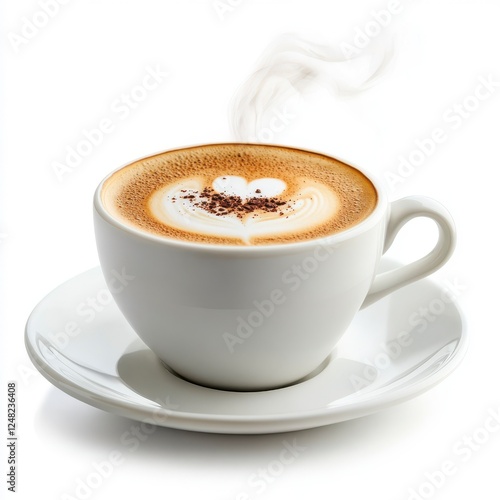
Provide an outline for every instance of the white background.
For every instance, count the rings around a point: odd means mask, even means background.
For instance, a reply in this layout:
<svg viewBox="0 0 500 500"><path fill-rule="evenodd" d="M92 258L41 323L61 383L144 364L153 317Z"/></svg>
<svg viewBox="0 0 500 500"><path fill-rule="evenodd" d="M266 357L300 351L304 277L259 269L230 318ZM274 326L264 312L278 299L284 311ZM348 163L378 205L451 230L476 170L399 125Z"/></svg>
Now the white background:
<svg viewBox="0 0 500 500"><path fill-rule="evenodd" d="M7 380L18 381L18 498L60 499L74 494L76 481L92 472L92 462L104 461L112 450L120 450L120 437L134 422L90 407L53 388L31 365L23 344L24 322L35 304L58 284L97 264L91 215L91 200L95 186L105 174L130 160L165 149L204 142L232 140L227 116L230 98L249 75L265 47L279 34L292 32L339 47L342 42L353 43L356 33L372 19L372 11L388 8L385 1L267 1L243 0L219 15L213 1L107 0L68 1L27 43L18 44L25 17L32 20L41 7L36 0L3 1L1 46L2 54L2 159L0 239L2 312L1 316L3 409ZM375 86L349 99L318 88L308 95L292 123L274 138L278 142L318 150L348 159L385 178L387 171L397 172L400 154L408 158L418 139L429 138L436 127L444 128L447 138L414 172L393 188L386 182L392 200L407 194L425 194L440 200L453 214L459 231L458 248L449 263L433 277L437 282L454 281L462 288L458 301L467 318L471 346L462 365L444 382L418 398L374 415L336 425L284 435L254 436L219 436L161 428L92 492L91 498L152 497L234 499L243 491L253 498L302 498L318 492L347 499L407 499L446 459L459 463L458 471L429 497L454 500L478 497L499 498L500 433L492 432L465 464L453 453L453 444L482 426L490 410L499 411L498 240L498 186L500 114L500 86L455 127L444 119L446 111L473 95L481 77L500 82L500 5L493 1L401 0L400 9L379 38L394 41L395 61ZM114 130L76 167L59 181L51 165L63 160L68 146L74 146L105 117L113 120ZM283 439L294 440L307 449L261 493L247 484L250 476L278 457ZM115 100L141 82L148 66L169 70L170 76L125 118L111 108ZM435 235L432 225L415 222L403 231L392 254L405 262L428 250ZM6 451L2 451L0 471L6 469ZM6 430L3 410L0 436ZM2 496L7 487L2 473Z"/></svg>

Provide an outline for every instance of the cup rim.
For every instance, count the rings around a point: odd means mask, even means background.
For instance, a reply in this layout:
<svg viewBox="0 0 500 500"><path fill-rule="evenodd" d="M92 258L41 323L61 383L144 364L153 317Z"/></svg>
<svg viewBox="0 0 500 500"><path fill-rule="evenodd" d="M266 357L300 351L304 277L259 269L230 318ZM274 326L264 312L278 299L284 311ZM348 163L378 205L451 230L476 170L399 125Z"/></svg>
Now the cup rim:
<svg viewBox="0 0 500 500"><path fill-rule="evenodd" d="M378 223L385 212L388 202L386 191L382 187L381 183L377 176L356 165L337 156L313 150L277 144L242 142L216 142L212 143L203 143L164 150L137 158L124 164L107 174L98 185L94 193L93 203L94 209L100 217L110 224L136 237L170 247L186 250L217 253L244 254L277 253L287 251L298 251L321 244L334 245L354 237L368 230ZM105 208L101 194L105 182L117 172L136 162L155 156L170 152L181 151L208 146L224 146L233 145L256 146L286 149L315 154L339 161L359 171L368 178L376 190L377 196L377 202L373 211L362 221L352 227L330 235L291 243L282 243L259 245L228 245L183 241L178 239L155 235L126 224L111 215Z"/></svg>

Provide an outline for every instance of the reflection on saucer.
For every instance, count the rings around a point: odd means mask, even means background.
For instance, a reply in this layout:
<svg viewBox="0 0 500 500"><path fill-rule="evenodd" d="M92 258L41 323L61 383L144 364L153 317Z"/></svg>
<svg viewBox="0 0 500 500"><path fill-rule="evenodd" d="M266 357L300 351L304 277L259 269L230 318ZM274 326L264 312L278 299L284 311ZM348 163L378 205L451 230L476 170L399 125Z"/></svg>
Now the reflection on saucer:
<svg viewBox="0 0 500 500"><path fill-rule="evenodd" d="M359 377L363 374L364 365L356 361L344 359L329 359L324 368L319 374L302 382L278 389L254 392L237 392L213 389L191 383L167 370L155 354L147 348L148 347L123 355L118 362L117 367L118 374L124 383L138 394L153 401L161 401L167 389L171 400L177 402L184 412L193 413L214 413L246 416L250 414L257 415L280 415L301 411L312 411L331 401L340 399L353 393L351 378L354 375ZM301 392L307 393L307 397L297 402L298 386Z"/></svg>

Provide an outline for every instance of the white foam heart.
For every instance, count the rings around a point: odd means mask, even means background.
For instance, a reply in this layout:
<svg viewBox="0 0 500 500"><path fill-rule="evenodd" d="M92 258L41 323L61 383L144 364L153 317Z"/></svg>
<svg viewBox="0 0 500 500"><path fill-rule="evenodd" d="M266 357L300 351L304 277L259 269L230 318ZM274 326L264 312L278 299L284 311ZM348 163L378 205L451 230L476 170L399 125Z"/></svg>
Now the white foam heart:
<svg viewBox="0 0 500 500"><path fill-rule="evenodd" d="M149 204L152 215L165 224L178 229L205 235L239 239L250 245L253 238L278 236L286 234L298 234L309 230L335 216L340 204L338 197L331 189L322 184L310 181L294 195L286 199L286 206L280 207L280 211L275 212L255 211L241 217L235 214L219 215L209 212L198 206L201 200L200 194L206 186L211 184L214 190L221 194L239 196L244 200L255 197L272 197L280 195L286 190L287 186L283 180L272 178L262 178L248 182L245 178L237 176L220 176L211 183L202 178L188 178L169 185L153 194Z"/></svg>

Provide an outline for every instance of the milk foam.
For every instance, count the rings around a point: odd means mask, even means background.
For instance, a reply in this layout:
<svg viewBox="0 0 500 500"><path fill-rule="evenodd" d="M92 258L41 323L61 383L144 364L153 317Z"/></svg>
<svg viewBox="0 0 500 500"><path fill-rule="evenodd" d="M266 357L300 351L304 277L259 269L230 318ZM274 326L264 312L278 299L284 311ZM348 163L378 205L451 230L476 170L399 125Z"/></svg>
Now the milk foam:
<svg viewBox="0 0 500 500"><path fill-rule="evenodd" d="M336 193L324 184L308 179L296 193L287 193L288 186L283 180L275 178L264 178L249 180L239 176L219 176L210 183L203 177L186 178L170 184L156 191L149 200L150 214L159 222L180 230L203 235L238 239L247 244L251 244L253 238L282 236L302 232L323 224L336 215L340 207L340 201ZM206 187L210 187L216 192L226 196L237 196L245 201L251 198L275 198L286 193L282 200L287 202L282 209L271 212L260 210L239 216L235 213L217 215L199 206L202 199L200 194Z"/></svg>

